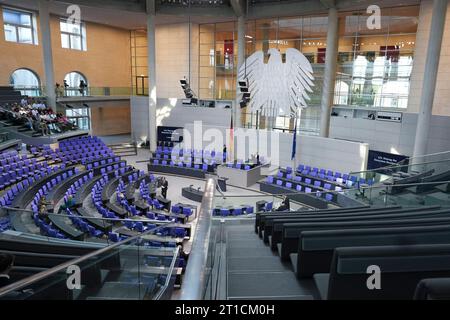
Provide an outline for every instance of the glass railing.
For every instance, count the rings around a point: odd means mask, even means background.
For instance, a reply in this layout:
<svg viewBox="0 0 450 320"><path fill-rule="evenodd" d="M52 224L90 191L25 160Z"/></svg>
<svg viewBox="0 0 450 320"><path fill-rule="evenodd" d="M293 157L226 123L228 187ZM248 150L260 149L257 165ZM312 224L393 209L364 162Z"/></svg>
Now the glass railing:
<svg viewBox="0 0 450 320"><path fill-rule="evenodd" d="M297 212L323 209L327 208L369 206L383 207L397 205L405 207L410 207L431 206L438 205L444 207L450 207L450 178L437 181L389 184L380 183L372 186L365 184L357 184L355 187L339 191L329 190L313 191L308 193L302 192L281 192L275 195L255 195L223 196L219 195L215 196L212 212L213 218L222 219L245 218L252 218L256 215L261 212L285 210L281 205L284 197L289 198L289 211L295 211ZM247 211L250 206L253 214L247 214Z"/></svg>
<svg viewBox="0 0 450 320"><path fill-rule="evenodd" d="M432 176L438 180L447 180L446 173L450 174L450 151L443 152L437 153L414 157L408 158L402 161L397 164L384 166L380 168L356 172L351 172L349 175L365 179L366 181L371 180L375 183L386 182L390 179L399 180L408 178L414 176L421 175L420 178L428 178ZM411 179L404 182L422 182L420 181L415 181L412 177Z"/></svg>
<svg viewBox="0 0 450 320"><path fill-rule="evenodd" d="M180 247L170 246L164 247L158 242L160 233L171 226L170 222L140 233L128 231L124 234L120 233L119 242L113 243L106 239L102 241L101 237L84 241L74 241L59 239L50 236L44 237L34 236L34 242L40 238L47 239L48 243L70 244L72 249L68 248L67 253L62 254L60 248L58 254L53 254L50 249L45 253L41 250L37 250L32 253L14 252L15 261L10 273L11 278L14 282L10 285L0 288L0 300L8 299L21 300L35 299L54 300L126 300L171 299L175 285L180 283L181 272L180 263ZM104 245L98 249L88 254L81 256L74 254L80 248L95 244L99 246L99 242ZM97 224L101 225L101 220L108 224L110 219L88 218L77 216L93 224L93 219L98 220ZM70 219L70 216L61 214L49 214L48 218L53 223L55 217ZM13 220L15 215L19 215L17 209L4 208ZM125 223L129 221L135 222L140 220L128 219L113 219ZM62 221L55 220L59 228L63 228ZM21 221L26 223L26 217L22 216ZM33 239L33 235L28 235L28 239ZM22 211L22 215L31 213Z"/></svg>
<svg viewBox="0 0 450 320"><path fill-rule="evenodd" d="M81 97L85 96L86 97L121 96L130 96L134 93L133 88L129 87L87 87L83 89L71 87L64 89L63 87L57 94L57 98L66 98Z"/></svg>
<svg viewBox="0 0 450 320"><path fill-rule="evenodd" d="M281 204L284 196L291 196L299 194L291 191L291 193L286 192L281 194L271 195L273 194L247 194L226 196L220 195L216 195L214 199L212 211L213 218L229 218L238 217L242 218L249 217L253 217L255 213L278 208ZM299 211L310 210L313 208L306 204L294 200L290 200L290 210Z"/></svg>

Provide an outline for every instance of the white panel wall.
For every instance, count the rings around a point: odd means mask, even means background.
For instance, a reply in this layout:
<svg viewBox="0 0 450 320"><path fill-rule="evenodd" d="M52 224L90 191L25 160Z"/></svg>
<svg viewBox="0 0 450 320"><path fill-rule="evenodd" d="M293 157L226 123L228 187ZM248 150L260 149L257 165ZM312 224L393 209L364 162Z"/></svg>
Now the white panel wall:
<svg viewBox="0 0 450 320"><path fill-rule="evenodd" d="M246 129L236 129L234 133L235 141L235 158L241 160L245 160L259 152L260 156L270 160L273 165L284 167L297 165L301 163L306 165L340 171L345 173L365 170L367 166L367 160L369 147L367 143L360 143L335 139L301 135L297 135L297 147L295 164L291 159L293 135L289 133L273 132L264 130ZM189 144L187 135L185 138L185 143L184 147L199 149L213 149L221 151L224 141L228 148L229 144L229 127L205 125L202 129L197 128L191 123L184 125L185 129L189 132L191 140Z"/></svg>
<svg viewBox="0 0 450 320"><path fill-rule="evenodd" d="M224 127L229 126L231 118L231 109L211 108L186 107L182 105L182 99L175 98L169 99L158 98L157 101L157 126L164 126L184 127L189 123L199 120L203 121L203 125L218 127ZM130 105L131 117L131 123L132 133L138 141L146 139L148 134L148 97L140 96L132 96Z"/></svg>
<svg viewBox="0 0 450 320"><path fill-rule="evenodd" d="M343 139L359 142L367 142L371 150L374 150L403 155L411 156L413 152L415 135L418 115L415 113L403 113L402 122L399 123L361 119L338 117L332 117L330 125L330 137L334 138ZM450 117L433 115L431 119L431 123L429 137L427 147L427 153L436 153L450 150Z"/></svg>

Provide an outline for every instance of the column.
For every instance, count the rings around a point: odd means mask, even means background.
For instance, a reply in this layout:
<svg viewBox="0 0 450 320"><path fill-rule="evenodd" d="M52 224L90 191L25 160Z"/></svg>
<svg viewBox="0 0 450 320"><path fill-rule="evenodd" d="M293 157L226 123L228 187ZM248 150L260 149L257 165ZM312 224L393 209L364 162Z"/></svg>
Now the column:
<svg viewBox="0 0 450 320"><path fill-rule="evenodd" d="M418 116L418 120L413 155L414 158L426 154L431 116L435 92L436 82L440 56L441 46L445 23L447 8L447 0L433 0L433 7L427 52L421 97L420 110ZM417 163L422 162L423 159L415 159L412 163Z"/></svg>
<svg viewBox="0 0 450 320"><path fill-rule="evenodd" d="M155 28L155 0L147 0L147 35L148 57L148 75L149 97L149 134L150 150L155 151L157 147L157 140L156 117L157 98L156 87L156 51Z"/></svg>
<svg viewBox="0 0 450 320"><path fill-rule="evenodd" d="M47 0L39 0L39 17L40 25L41 43L43 50L43 57L45 77L45 92L44 92L47 97L47 101L48 107L52 108L55 112L56 108L55 81L53 65L53 60L51 38L50 22L49 3Z"/></svg>
<svg viewBox="0 0 450 320"><path fill-rule="evenodd" d="M338 31L339 27L338 22L338 13L336 8L330 8L328 14L327 44L323 84L323 89L321 103L321 111L320 134L321 137L328 137L329 135L330 120L331 114L331 108L333 104L337 63L338 45L338 38L339 36Z"/></svg>
<svg viewBox="0 0 450 320"><path fill-rule="evenodd" d="M237 56L237 75L239 74L239 70L245 62L245 52L246 52L245 48L246 44L245 39L245 17L242 15L238 17L237 26L237 45L238 49ZM237 91L236 91L235 114L234 113L235 120L235 127L242 127L241 110L240 103L239 105L240 99L238 98L239 92L239 86L238 81L241 79L237 78L236 81L236 85Z"/></svg>

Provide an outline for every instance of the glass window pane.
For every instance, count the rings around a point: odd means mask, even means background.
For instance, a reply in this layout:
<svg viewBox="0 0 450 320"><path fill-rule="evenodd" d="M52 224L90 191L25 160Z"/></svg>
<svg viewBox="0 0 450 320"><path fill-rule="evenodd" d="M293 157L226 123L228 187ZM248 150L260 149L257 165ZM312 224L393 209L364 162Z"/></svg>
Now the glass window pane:
<svg viewBox="0 0 450 320"><path fill-rule="evenodd" d="M66 22L64 21L60 21L60 27L61 31L65 32L69 32L68 26Z"/></svg>
<svg viewBox="0 0 450 320"><path fill-rule="evenodd" d="M69 24L69 28L70 32L76 34L81 35L81 25L79 24L73 23L75 24Z"/></svg>
<svg viewBox="0 0 450 320"><path fill-rule="evenodd" d="M31 15L29 14L21 13L20 16L20 24L26 26L31 26Z"/></svg>
<svg viewBox="0 0 450 320"><path fill-rule="evenodd" d="M4 24L5 36L5 40L8 41L17 42L17 38L16 29L14 26Z"/></svg>
<svg viewBox="0 0 450 320"><path fill-rule="evenodd" d="M72 49L81 50L82 46L81 45L81 37L79 36L71 35L70 38L71 43L71 47Z"/></svg>
<svg viewBox="0 0 450 320"><path fill-rule="evenodd" d="M61 34L61 40L62 48L70 48L69 40L69 36L66 34Z"/></svg>
<svg viewBox="0 0 450 320"><path fill-rule="evenodd" d="M26 28L20 27L18 28L19 34L19 42L22 43L27 43L31 44L33 42L32 39L32 32L31 28Z"/></svg>
<svg viewBox="0 0 450 320"><path fill-rule="evenodd" d="M20 14L17 12L3 9L3 17L4 23L19 24L20 24Z"/></svg>

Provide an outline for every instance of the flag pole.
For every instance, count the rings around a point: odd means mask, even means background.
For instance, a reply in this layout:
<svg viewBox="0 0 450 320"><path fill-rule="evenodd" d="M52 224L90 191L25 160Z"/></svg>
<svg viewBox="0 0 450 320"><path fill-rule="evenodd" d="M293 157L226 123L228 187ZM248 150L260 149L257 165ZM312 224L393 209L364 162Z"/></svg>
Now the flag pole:
<svg viewBox="0 0 450 320"><path fill-rule="evenodd" d="M297 124L298 122L301 118L301 114L302 108L300 107L298 111L297 113L296 111L295 118L294 133L292 134L297 135ZM297 164L297 159L296 155L297 151L297 147L295 145L295 150L296 150L293 161L294 161L293 170L295 172L296 172ZM297 139L295 139L295 144L297 144Z"/></svg>

